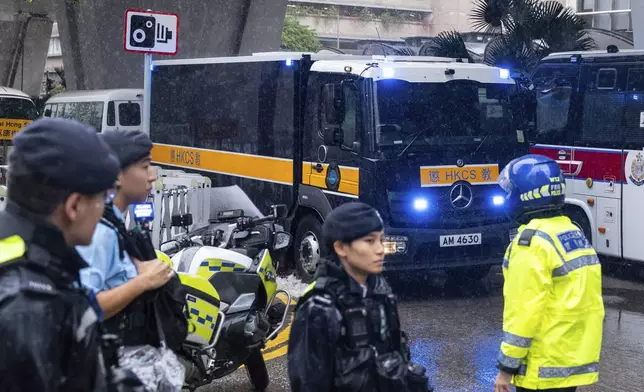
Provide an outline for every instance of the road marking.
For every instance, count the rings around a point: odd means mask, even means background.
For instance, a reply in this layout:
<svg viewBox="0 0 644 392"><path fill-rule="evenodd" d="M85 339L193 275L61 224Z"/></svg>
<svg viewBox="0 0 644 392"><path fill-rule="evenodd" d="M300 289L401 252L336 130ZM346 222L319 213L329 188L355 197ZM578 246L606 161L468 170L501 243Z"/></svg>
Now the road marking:
<svg viewBox="0 0 644 392"><path fill-rule="evenodd" d="M286 355L288 351L288 346L286 343L285 345L275 350L270 352L263 355L265 361L271 360Z"/></svg>

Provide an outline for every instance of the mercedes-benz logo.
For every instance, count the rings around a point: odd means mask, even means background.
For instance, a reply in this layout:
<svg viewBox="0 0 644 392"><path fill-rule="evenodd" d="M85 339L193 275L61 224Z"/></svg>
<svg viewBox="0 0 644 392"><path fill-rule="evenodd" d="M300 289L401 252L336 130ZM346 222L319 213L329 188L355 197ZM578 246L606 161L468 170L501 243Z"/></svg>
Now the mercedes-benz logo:
<svg viewBox="0 0 644 392"><path fill-rule="evenodd" d="M464 165L464 161L462 159L458 159L457 162L457 166L459 167L463 167Z"/></svg>
<svg viewBox="0 0 644 392"><path fill-rule="evenodd" d="M464 209L470 206L472 202L473 198L473 193L472 189L468 184L464 183L456 183L450 191L450 200L454 208L459 209Z"/></svg>

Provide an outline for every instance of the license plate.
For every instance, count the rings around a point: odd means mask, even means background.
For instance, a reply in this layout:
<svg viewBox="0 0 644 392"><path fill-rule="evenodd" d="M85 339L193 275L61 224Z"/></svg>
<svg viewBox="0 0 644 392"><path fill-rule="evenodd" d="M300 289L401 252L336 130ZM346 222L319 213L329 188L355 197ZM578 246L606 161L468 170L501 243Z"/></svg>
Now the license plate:
<svg viewBox="0 0 644 392"><path fill-rule="evenodd" d="M439 240L440 242L440 247L453 247L458 246L481 245L481 233L473 233L471 234L452 235L440 236Z"/></svg>

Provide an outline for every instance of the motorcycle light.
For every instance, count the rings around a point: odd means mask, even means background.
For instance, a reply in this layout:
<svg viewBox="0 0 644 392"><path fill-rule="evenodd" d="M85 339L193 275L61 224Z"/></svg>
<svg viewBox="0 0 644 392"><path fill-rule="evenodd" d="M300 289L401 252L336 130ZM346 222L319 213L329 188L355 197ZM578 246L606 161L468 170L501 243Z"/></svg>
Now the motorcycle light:
<svg viewBox="0 0 644 392"><path fill-rule="evenodd" d="M494 196L493 199L493 204L496 206L500 206L504 204L505 202L505 198L502 196Z"/></svg>

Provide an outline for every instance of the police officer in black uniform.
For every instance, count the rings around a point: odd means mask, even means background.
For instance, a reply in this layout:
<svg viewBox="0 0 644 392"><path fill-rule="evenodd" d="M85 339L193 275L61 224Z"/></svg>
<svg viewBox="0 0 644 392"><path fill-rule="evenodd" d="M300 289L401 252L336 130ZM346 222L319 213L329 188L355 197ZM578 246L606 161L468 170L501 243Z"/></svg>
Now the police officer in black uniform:
<svg viewBox="0 0 644 392"><path fill-rule="evenodd" d="M114 185L119 169L118 161L93 128L71 120L45 118L31 123L13 139L14 149L9 158L8 187L8 202L5 210L0 212L0 391L102 391L107 389L98 322L101 318L100 309L90 293L79 288L79 270L87 266L72 246L90 243L97 222L101 217L107 192Z"/></svg>
<svg viewBox="0 0 644 392"><path fill-rule="evenodd" d="M323 225L323 234L330 258L319 265L314 282L308 288L297 304L289 340L288 369L292 391L331 391L394 391L398 392L415 391L428 392L428 381L423 367L411 364L406 336L401 329L398 315L396 298L381 274L384 260L383 234L383 223L377 211L368 205L356 202L342 205L329 214Z"/></svg>

